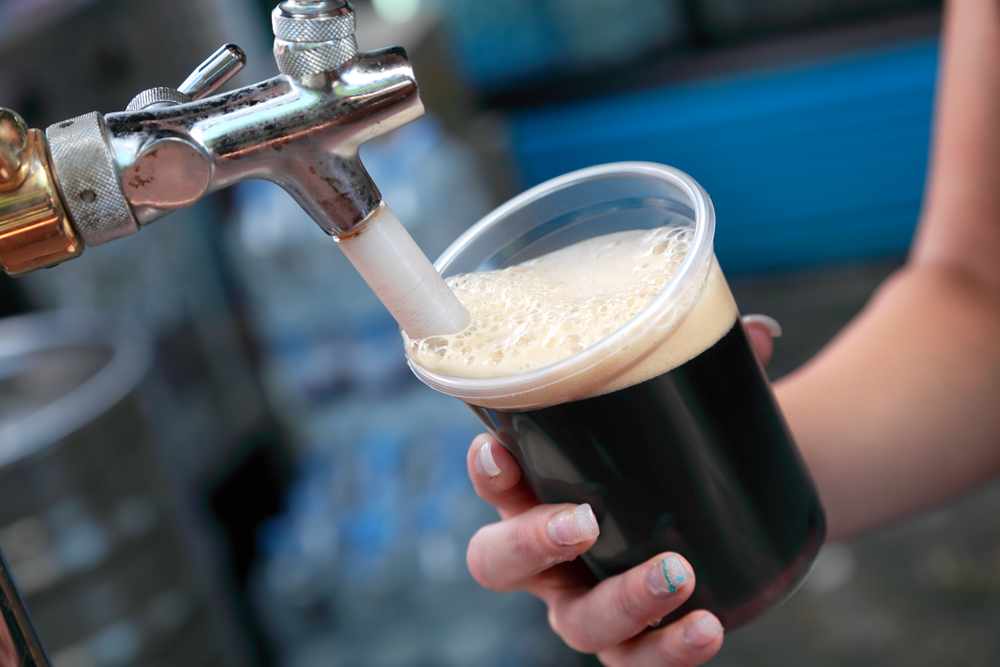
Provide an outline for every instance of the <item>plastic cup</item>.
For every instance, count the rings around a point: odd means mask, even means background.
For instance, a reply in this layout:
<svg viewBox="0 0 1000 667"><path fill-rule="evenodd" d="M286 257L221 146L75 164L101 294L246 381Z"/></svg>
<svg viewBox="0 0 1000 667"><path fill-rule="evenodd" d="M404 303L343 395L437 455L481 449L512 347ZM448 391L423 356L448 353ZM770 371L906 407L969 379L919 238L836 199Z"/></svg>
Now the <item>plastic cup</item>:
<svg viewBox="0 0 1000 667"><path fill-rule="evenodd" d="M510 266L589 238L618 231L675 226L689 236L690 246L673 277L644 309L599 343L548 366L508 377L469 378L440 374L410 362L413 372L428 386L463 400L517 460L530 487L543 503L590 503L602 528L598 541L582 558L599 578L616 575L662 552L677 551L690 561L698 578L694 594L667 621L699 607L713 611L728 630L744 624L786 599L804 578L824 539L825 521L816 491L779 409L713 254L714 210L708 195L690 176L667 166L645 163L618 163L583 169L541 184L499 207L456 240L434 265L445 276Z"/></svg>

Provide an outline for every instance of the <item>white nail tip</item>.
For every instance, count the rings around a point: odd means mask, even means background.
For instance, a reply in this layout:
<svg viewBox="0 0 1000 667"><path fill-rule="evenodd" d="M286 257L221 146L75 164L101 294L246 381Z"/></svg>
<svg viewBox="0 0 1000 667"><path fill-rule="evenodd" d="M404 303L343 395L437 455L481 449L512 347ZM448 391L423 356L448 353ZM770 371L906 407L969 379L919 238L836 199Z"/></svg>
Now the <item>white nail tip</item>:
<svg viewBox="0 0 1000 667"><path fill-rule="evenodd" d="M746 324L755 323L763 325L771 334L775 338L781 337L782 333L782 327L775 319L769 316L760 314L750 314L742 317L744 323Z"/></svg>
<svg viewBox="0 0 1000 667"><path fill-rule="evenodd" d="M501 472L492 455L490 443L486 442L478 451L477 456L480 465L485 473L491 478L498 476Z"/></svg>
<svg viewBox="0 0 1000 667"><path fill-rule="evenodd" d="M599 526L594 512L589 504L584 504L573 510L573 518L579 533L585 539L593 539L599 535Z"/></svg>
<svg viewBox="0 0 1000 667"><path fill-rule="evenodd" d="M548 524L548 533L554 543L564 546L570 546L578 544L584 541L596 538L599 534L599 527L595 516L591 508L587 503L568 511L560 512L551 518Z"/></svg>

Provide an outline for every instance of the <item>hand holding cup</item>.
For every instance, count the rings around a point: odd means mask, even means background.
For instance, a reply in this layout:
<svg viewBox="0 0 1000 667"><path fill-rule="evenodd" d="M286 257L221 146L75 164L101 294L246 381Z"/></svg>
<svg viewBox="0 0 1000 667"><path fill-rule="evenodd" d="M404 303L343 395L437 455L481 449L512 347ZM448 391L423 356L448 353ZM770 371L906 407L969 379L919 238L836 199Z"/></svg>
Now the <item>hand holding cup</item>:
<svg viewBox="0 0 1000 667"><path fill-rule="evenodd" d="M690 564L680 554L665 552L626 572L600 582L575 559L594 545L600 531L590 505L542 505L524 482L519 466L509 452L492 436L485 433L474 440L467 457L469 473L479 496L497 509L502 521L483 527L471 541L467 556L469 570L480 585L499 591L527 590L548 604L551 628L571 647L584 653L596 653L605 665L700 665L715 655L723 643L723 629L717 618L705 610L692 611L669 625L660 627L660 619L674 611L691 595L696 583ZM782 334L779 324L767 316L753 315L742 318L762 363L767 364L773 350L773 338Z"/></svg>

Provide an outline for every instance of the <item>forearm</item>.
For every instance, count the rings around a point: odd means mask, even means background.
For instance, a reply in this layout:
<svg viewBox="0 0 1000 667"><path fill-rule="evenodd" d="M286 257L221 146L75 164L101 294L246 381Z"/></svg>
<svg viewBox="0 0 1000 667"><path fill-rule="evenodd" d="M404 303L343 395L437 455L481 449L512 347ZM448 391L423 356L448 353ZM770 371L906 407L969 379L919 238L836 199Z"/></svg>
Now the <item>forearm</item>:
<svg viewBox="0 0 1000 667"><path fill-rule="evenodd" d="M994 285L1000 285L1000 3L995 0L952 0L946 4L931 151L931 161L922 217L911 251L911 262L919 265L942 264L969 272Z"/></svg>
<svg viewBox="0 0 1000 667"><path fill-rule="evenodd" d="M1000 473L1000 291L967 278L962 272L908 267L885 284L862 314L811 362L775 386L779 401L818 487L827 513L830 539L847 538L955 497Z"/></svg>
<svg viewBox="0 0 1000 667"><path fill-rule="evenodd" d="M776 387L779 399L820 490L828 515L831 539L845 538L947 500L1000 474L1000 4L995 0L951 0L946 7L930 169L922 217L906 268L889 280L850 326L814 360Z"/></svg>

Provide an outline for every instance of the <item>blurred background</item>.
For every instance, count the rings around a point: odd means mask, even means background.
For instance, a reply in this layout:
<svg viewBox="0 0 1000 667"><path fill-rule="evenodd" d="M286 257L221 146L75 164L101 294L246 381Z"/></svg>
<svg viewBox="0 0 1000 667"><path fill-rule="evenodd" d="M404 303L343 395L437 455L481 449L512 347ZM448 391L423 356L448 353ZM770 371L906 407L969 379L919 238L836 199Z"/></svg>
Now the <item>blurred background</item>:
<svg viewBox="0 0 1000 667"><path fill-rule="evenodd" d="M57 667L204 665L315 666L569 666L597 664L561 646L533 598L480 591L463 566L467 539L494 514L475 497L464 471L465 451L480 427L465 407L420 385L406 369L396 325L328 239L277 186L257 181L224 191L114 244L89 249L79 260L17 280L0 275L0 543ZM917 218L926 168L941 3L910 0L356 0L360 48L402 44L412 58L427 109L425 118L363 148L362 159L391 207L432 259L486 211L525 188L572 169L618 160L647 160L679 166L705 185L718 208L717 252L743 311L769 313L785 325L769 373L776 379L805 361L860 309L879 282L902 263ZM727 638L717 665L987 665L1000 663L1000 488L992 487L943 510L855 542L826 547L804 587L783 607ZM39 128L89 111L120 111L136 93L153 86L175 85L223 42L239 43L250 64L230 85L246 85L277 74L270 52L269 0L0 0L0 102Z"/></svg>

